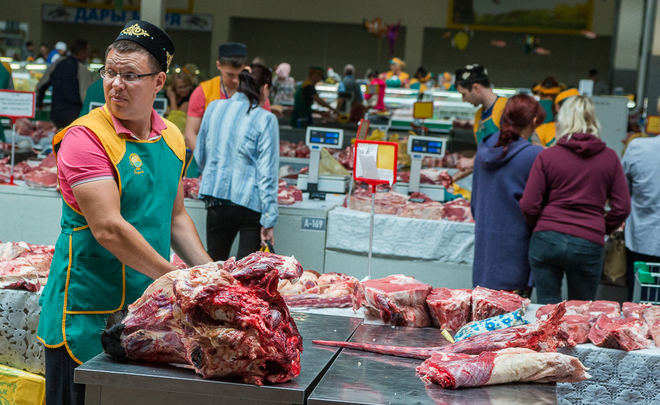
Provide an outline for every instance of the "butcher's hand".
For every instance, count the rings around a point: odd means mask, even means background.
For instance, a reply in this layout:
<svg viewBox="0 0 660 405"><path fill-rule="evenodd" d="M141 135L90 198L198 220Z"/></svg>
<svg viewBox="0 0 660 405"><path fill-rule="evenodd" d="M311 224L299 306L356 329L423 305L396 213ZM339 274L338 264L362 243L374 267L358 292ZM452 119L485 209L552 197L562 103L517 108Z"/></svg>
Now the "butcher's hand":
<svg viewBox="0 0 660 405"><path fill-rule="evenodd" d="M261 227L260 235L261 237L261 246L265 247L267 246L266 241L270 242L270 244L274 246L275 245L274 236L274 228L267 228Z"/></svg>

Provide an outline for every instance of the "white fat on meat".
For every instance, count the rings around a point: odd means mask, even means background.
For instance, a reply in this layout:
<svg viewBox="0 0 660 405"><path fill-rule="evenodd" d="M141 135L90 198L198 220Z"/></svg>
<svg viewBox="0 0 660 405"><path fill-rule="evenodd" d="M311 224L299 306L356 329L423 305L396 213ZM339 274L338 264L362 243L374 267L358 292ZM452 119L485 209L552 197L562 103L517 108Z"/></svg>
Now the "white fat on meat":
<svg viewBox="0 0 660 405"><path fill-rule="evenodd" d="M577 358L559 353L554 352L546 353L539 353L529 349L521 348L509 348L498 351L494 361L494 367L488 385L500 384L512 382L575 382L590 378L586 368Z"/></svg>

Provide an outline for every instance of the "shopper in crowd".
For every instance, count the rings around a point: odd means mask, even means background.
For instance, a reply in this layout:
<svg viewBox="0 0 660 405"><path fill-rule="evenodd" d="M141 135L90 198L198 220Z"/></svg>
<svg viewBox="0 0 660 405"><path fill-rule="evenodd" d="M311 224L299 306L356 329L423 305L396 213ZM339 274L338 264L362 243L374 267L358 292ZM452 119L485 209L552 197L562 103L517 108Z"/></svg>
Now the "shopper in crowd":
<svg viewBox="0 0 660 405"><path fill-rule="evenodd" d="M238 90L230 99L213 101L208 107L202 121L194 155L202 172L199 195L205 202L207 210L206 230L208 251L213 260L227 260L234 238L239 234L239 243L237 258L242 258L255 251L267 242L274 243L273 228L278 218L277 199L279 155L279 128L277 118L271 113L258 106L268 98L272 79L271 70L262 65L251 65L251 74L246 69L240 73Z"/></svg>
<svg viewBox="0 0 660 405"><path fill-rule="evenodd" d="M311 126L313 122L312 115L312 105L315 102L337 114L337 110L320 97L316 90L315 85L324 79L323 72L323 68L314 66L309 69L308 77L296 91L294 95L294 107L290 123L293 127L297 128Z"/></svg>
<svg viewBox="0 0 660 405"><path fill-rule="evenodd" d="M247 48L244 44L238 43L224 43L219 46L218 51L218 59L216 62L216 66L220 74L211 79L201 82L191 95L188 107L186 125L184 134L187 147L191 151L195 149L197 136L205 110L212 101L219 99L228 99L237 91L239 84L239 75L246 65L247 57Z"/></svg>
<svg viewBox="0 0 660 405"><path fill-rule="evenodd" d="M31 41L26 41L21 51L21 60L31 62L35 60L34 43Z"/></svg>
<svg viewBox="0 0 660 405"><path fill-rule="evenodd" d="M185 73L180 72L174 74L169 84L166 89L166 93L168 100L168 106L167 113L173 110L177 110L187 112L190 98L193 90L193 83L191 77Z"/></svg>
<svg viewBox="0 0 660 405"><path fill-rule="evenodd" d="M559 139L556 146L542 151L534 162L520 205L528 223L534 227L529 249L529 260L537 292L538 302L542 304L561 302L562 275L566 274L568 289L568 299L589 300L595 299L602 271L604 236L619 227L630 212L630 199L622 166L615 151L607 147L599 137L600 125L595 115L593 102L586 96L574 96L565 102L558 114ZM605 203L609 201L610 210L605 212Z"/></svg>
<svg viewBox="0 0 660 405"><path fill-rule="evenodd" d="M54 49L48 53L46 60L46 63L49 65L53 64L56 61L61 57L65 55L67 50L67 46L65 42L61 41L58 41L55 45Z"/></svg>
<svg viewBox="0 0 660 405"><path fill-rule="evenodd" d="M42 43L39 48L38 55L37 53L35 62L42 63L46 63L49 54L49 50L48 46L44 43Z"/></svg>
<svg viewBox="0 0 660 405"><path fill-rule="evenodd" d="M355 67L351 64L347 64L344 68L343 73L344 75L338 87L338 95L343 95L343 97L338 98L337 105L337 110L342 111L346 110L349 114L349 122L358 122L364 115L363 96L360 87L355 78Z"/></svg>
<svg viewBox="0 0 660 405"><path fill-rule="evenodd" d="M290 76L291 68L290 64L286 63L280 63L275 70L275 77L273 81L271 95L272 103L276 105L293 105L295 86L295 82L294 78Z"/></svg>
<svg viewBox="0 0 660 405"><path fill-rule="evenodd" d="M527 255L531 231L520 211L519 199L523 192L532 164L542 148L527 142L538 123L543 122L545 111L533 97L520 94L509 99L502 115L500 131L486 136L479 146L475 160L473 178L471 208L475 222L475 246L473 266L473 286L480 286L494 289L514 291L526 297L531 294L530 269Z"/></svg>
<svg viewBox="0 0 660 405"><path fill-rule="evenodd" d="M553 106L555 99L559 93L563 90L562 86L554 76L548 76L538 84L532 87L532 93L539 97L539 101L546 112L546 119L544 123L550 122L554 120L554 114L555 114Z"/></svg>
<svg viewBox="0 0 660 405"><path fill-rule="evenodd" d="M624 170L628 183L628 187L631 197L631 212L625 223L625 239L627 266L628 301L632 300L634 281L634 261L660 263L660 165L656 159L660 156L660 136L646 138L640 137L632 140L628 145L622 160Z"/></svg>
<svg viewBox="0 0 660 405"><path fill-rule="evenodd" d="M543 124L536 128L536 138L541 146L549 147L555 144L557 139L557 126L555 120ZM552 109L553 115L556 119L558 113L565 101L572 97L579 95L579 91L574 88L569 88L559 93L554 99Z"/></svg>
<svg viewBox="0 0 660 405"><path fill-rule="evenodd" d="M386 105L385 107L384 101L386 85L384 81L379 77L378 71L372 70L368 70L366 75L368 82L368 87L367 91L365 95L365 99L369 101L369 105L375 110L382 111L386 110Z"/></svg>
<svg viewBox="0 0 660 405"><path fill-rule="evenodd" d="M52 93L50 119L59 129L66 126L79 116L86 96L86 91L95 79L94 75L89 71L87 63L90 49L87 40L76 39L71 48L71 54L63 58L58 59L55 63L51 64L37 85L36 91L37 95L36 102L38 108L43 107L43 100L47 89L52 85Z"/></svg>
<svg viewBox="0 0 660 405"><path fill-rule="evenodd" d="M57 156L58 179L63 200L61 233L56 245L48 282L42 294L38 336L45 345L46 402L50 405L80 405L84 403L85 385L73 383L74 368L102 352L101 337L109 314L124 309L138 298L155 279L175 269L169 261L171 247L190 266L209 262L194 225L183 205L183 191L180 178L185 150L182 134L172 125L162 120L152 108L156 93L164 86L169 63L174 53L174 47L168 36L156 26L143 21L130 21L107 50L102 75L106 102L105 107L93 110L56 135L53 143Z"/></svg>
<svg viewBox="0 0 660 405"><path fill-rule="evenodd" d="M381 75L381 79L385 82L387 87L392 87L396 88L401 87L406 87L410 78L409 74L404 71L406 66L404 61L398 57L394 57L389 61L390 70L386 72Z"/></svg>

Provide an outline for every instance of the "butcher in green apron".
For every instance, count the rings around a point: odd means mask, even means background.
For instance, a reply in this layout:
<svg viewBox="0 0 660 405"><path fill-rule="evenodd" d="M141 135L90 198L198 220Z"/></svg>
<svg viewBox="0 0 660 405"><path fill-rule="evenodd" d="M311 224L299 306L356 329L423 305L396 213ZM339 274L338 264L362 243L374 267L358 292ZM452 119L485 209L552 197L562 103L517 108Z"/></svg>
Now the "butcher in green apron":
<svg viewBox="0 0 660 405"><path fill-rule="evenodd" d="M63 203L60 235L56 243L48 281L40 300L42 307L37 337L46 345L46 400L49 405L84 403L84 386L73 383L73 369L102 351L100 337L109 315L125 308L137 299L154 279L175 269L169 261L170 245L188 265L197 265L211 261L202 245L194 225L183 206L183 190L180 182L185 154L185 146L182 134L171 122L162 119L151 109L155 96L165 83L167 69L174 53L174 47L168 35L152 24L142 21L130 21L109 48L101 74L106 104L81 117L56 135L53 141L53 149L58 159L58 177L62 189ZM93 155L95 146L113 174L74 183L74 176L67 177L70 170L68 159L80 159L84 162L98 162L99 154ZM76 142L66 144L67 137L83 142L95 141L89 148L76 148Z"/></svg>

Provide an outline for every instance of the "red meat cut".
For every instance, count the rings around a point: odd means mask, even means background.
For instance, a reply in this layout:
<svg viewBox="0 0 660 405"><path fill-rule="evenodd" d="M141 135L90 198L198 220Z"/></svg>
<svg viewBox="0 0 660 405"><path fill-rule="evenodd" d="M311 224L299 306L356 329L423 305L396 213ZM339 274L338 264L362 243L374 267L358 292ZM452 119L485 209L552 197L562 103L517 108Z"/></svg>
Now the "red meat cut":
<svg viewBox="0 0 660 405"><path fill-rule="evenodd" d="M319 276L314 280L315 284L315 289L306 289L296 294L288 295L284 295L285 300L289 306L305 307L328 308L333 307L338 308L351 306L353 293L359 282L355 277L340 273L330 272ZM308 272L306 270L303 275Z"/></svg>
<svg viewBox="0 0 660 405"><path fill-rule="evenodd" d="M649 346L650 342L646 337L648 331L648 327L642 320L633 318L615 319L609 317L605 314L601 314L594 325L591 329L588 336L590 341L597 346L621 349L628 351L641 349Z"/></svg>
<svg viewBox="0 0 660 405"><path fill-rule="evenodd" d="M293 204L297 201L303 201L303 196L302 192L298 187L291 185L292 186L287 185L286 181L280 180L278 184L278 204L283 205L289 205Z"/></svg>
<svg viewBox="0 0 660 405"><path fill-rule="evenodd" d="M472 321L482 320L499 315L515 311L521 307L526 307L530 304L530 300L513 293L499 290L494 290L478 286L472 291Z"/></svg>
<svg viewBox="0 0 660 405"><path fill-rule="evenodd" d="M463 222L474 222L471 211L470 204L466 199L459 198L443 204L443 218L450 221Z"/></svg>
<svg viewBox="0 0 660 405"><path fill-rule="evenodd" d="M588 313L589 307L592 301L574 300L565 301L566 315L584 315ZM552 312L552 311L556 306L558 304L546 304L538 309L535 315L537 319L542 319L546 315Z"/></svg>
<svg viewBox="0 0 660 405"><path fill-rule="evenodd" d="M495 351L511 347L518 347L527 348L537 351L555 351L558 346L571 344L567 341L568 336L558 328L565 311L564 304L560 303L547 319L531 324L490 331L464 339L456 343L444 346L430 347L408 347L370 344L353 342L313 340L313 343L318 344L366 351L402 357L425 359L430 357L435 353L441 352L446 353L461 353L477 355L485 351Z"/></svg>
<svg viewBox="0 0 660 405"><path fill-rule="evenodd" d="M559 353L540 353L524 348L510 348L492 352L483 352L477 356L460 354L435 353L417 368L417 373L426 384L435 383L444 388L453 389L464 387L475 387L516 382L535 382L539 383L558 382L578 382L590 378L586 367L575 357Z"/></svg>
<svg viewBox="0 0 660 405"><path fill-rule="evenodd" d="M426 299L432 288L429 284L421 283L413 278L398 273L381 279L368 280L357 285L353 299L353 307L356 311L362 306L366 307L368 317L379 319L386 323L399 326L427 327L431 322L426 306Z"/></svg>
<svg viewBox="0 0 660 405"><path fill-rule="evenodd" d="M455 332L470 321L471 309L472 291L468 289L460 289L434 288L428 296L426 302L432 319L435 326L439 328Z"/></svg>
<svg viewBox="0 0 660 405"><path fill-rule="evenodd" d="M569 345L572 346L576 344L580 344L587 343L590 330L592 326L590 320L590 316L586 315L574 314L570 315L566 314L562 319L560 326L560 330L567 334L568 336Z"/></svg>
<svg viewBox="0 0 660 405"><path fill-rule="evenodd" d="M303 348L302 339L283 299L277 291L278 276L301 276L301 267L295 260L272 254L254 253L241 260L229 260L223 264L211 263L186 270L173 271L154 281L137 301L129 306L126 314L119 313L113 314L102 337L103 349L117 360L126 359L189 364L204 378L228 376L241 376L245 382L260 385L266 381L277 383L288 381L300 374L300 356Z"/></svg>
<svg viewBox="0 0 660 405"><path fill-rule="evenodd" d="M184 177L182 181L184 192L184 198L197 199L199 195L200 181L201 177L199 178L190 178Z"/></svg>
<svg viewBox="0 0 660 405"><path fill-rule="evenodd" d="M593 301L589 306L587 313L594 321L602 314L604 314L611 318L616 319L621 318L621 308L619 303L614 301L599 300L597 301Z"/></svg>

